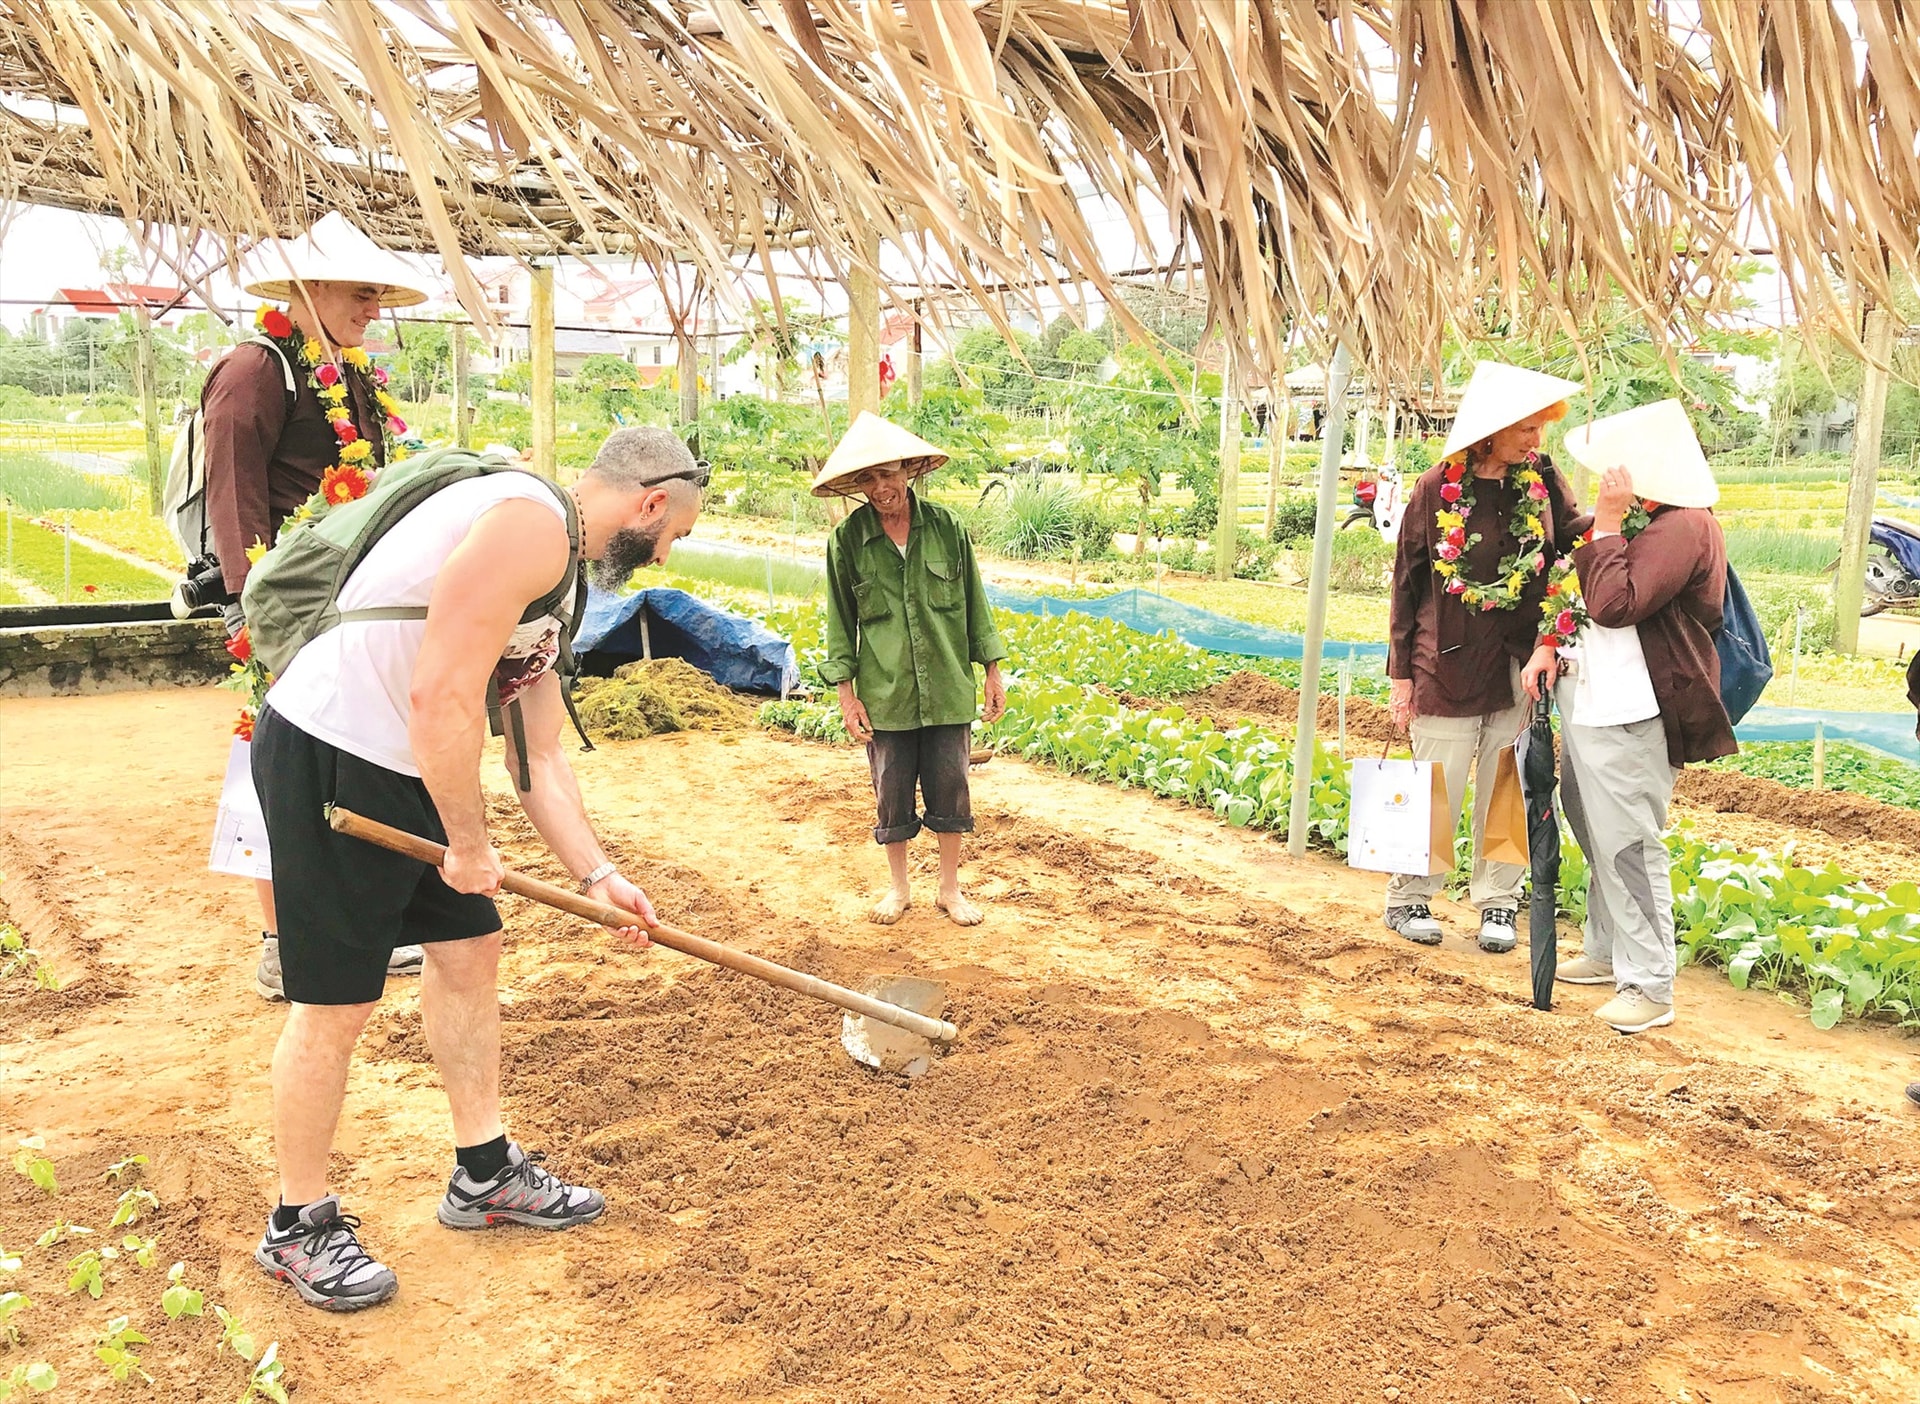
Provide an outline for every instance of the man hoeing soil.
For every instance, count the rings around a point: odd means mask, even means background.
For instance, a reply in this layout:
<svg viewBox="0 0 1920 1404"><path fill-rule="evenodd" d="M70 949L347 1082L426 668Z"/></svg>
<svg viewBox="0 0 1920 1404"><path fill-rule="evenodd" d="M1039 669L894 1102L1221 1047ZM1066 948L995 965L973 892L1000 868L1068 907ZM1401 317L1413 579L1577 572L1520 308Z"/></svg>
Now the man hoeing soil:
<svg viewBox="0 0 1920 1404"><path fill-rule="evenodd" d="M264 809L279 900L282 974L290 1011L273 1059L274 1135L281 1196L254 1257L310 1304L347 1311L385 1301L398 1289L395 1274L364 1251L325 1176L354 1044L383 987L390 950L406 942L424 946L422 1024L449 1099L457 1163L436 1217L452 1229L514 1224L556 1229L593 1221L606 1207L598 1191L566 1184L506 1137L500 1112L497 977L501 924L492 900L504 870L487 834L479 770L490 710L507 716L507 760L523 810L587 894L636 914L627 936L641 945L654 916L645 894L605 859L559 739L566 704L555 668L578 617L581 560L593 560L599 581L617 585L641 565L660 563L698 516L706 473L666 430L622 429L609 437L591 468L571 490L454 449L389 468L367 497L288 534L255 569L244 599L257 650L265 647L273 621L312 604L311 578L296 569L324 533L362 535L331 598L339 615L294 644L256 725L251 762ZM332 832L324 811L332 804L447 844L447 863L439 869Z"/></svg>
<svg viewBox="0 0 1920 1404"><path fill-rule="evenodd" d="M827 661L820 670L823 680L836 684L844 723L853 739L866 744L877 804L876 842L886 846L891 885L870 916L880 924L896 923L911 905L907 844L924 827L939 835L938 906L960 925L977 925L983 915L959 888L961 836L973 829L967 773L976 706L973 664L985 664L985 721L991 725L1005 710L1005 689L998 666L1007 651L996 630L968 534L952 513L912 492L910 482L946 462L946 455L916 436L870 413L860 414L812 485L815 496L860 495L867 499L829 537L827 555Z"/></svg>

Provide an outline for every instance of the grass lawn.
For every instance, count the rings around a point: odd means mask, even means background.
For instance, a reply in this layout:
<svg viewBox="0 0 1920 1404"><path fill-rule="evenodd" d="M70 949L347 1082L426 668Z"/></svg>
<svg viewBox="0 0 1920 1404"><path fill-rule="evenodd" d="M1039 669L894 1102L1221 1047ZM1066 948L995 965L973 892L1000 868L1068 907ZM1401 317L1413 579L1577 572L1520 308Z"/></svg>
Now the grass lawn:
<svg viewBox="0 0 1920 1404"><path fill-rule="evenodd" d="M11 584L4 579L0 579L0 607L27 603L25 597Z"/></svg>
<svg viewBox="0 0 1920 1404"><path fill-rule="evenodd" d="M141 601L165 599L171 586L167 576L140 568L77 544L71 546L71 571L69 576L65 543L60 532L36 525L25 514L5 513L11 532L11 552L0 565L0 570L23 579L54 596L56 600L120 600Z"/></svg>

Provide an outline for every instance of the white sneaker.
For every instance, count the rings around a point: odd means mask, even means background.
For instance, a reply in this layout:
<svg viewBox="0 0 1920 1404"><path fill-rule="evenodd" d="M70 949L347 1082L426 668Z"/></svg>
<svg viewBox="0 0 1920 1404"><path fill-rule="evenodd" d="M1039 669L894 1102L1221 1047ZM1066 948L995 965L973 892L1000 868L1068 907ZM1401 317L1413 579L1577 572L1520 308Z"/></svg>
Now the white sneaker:
<svg viewBox="0 0 1920 1404"><path fill-rule="evenodd" d="M392 976L417 976L421 974L424 966L424 951L419 945L407 945L394 948L387 963L387 975Z"/></svg>
<svg viewBox="0 0 1920 1404"><path fill-rule="evenodd" d="M1596 1017L1622 1034L1634 1034L1653 1028L1672 1024L1674 1019L1673 1006L1655 1003L1635 987L1629 986L1619 991L1613 999L1596 1011Z"/></svg>
<svg viewBox="0 0 1920 1404"><path fill-rule="evenodd" d="M1517 942L1516 913L1513 909L1491 908L1482 912L1482 923L1478 938L1480 950L1490 953L1508 953L1514 949Z"/></svg>

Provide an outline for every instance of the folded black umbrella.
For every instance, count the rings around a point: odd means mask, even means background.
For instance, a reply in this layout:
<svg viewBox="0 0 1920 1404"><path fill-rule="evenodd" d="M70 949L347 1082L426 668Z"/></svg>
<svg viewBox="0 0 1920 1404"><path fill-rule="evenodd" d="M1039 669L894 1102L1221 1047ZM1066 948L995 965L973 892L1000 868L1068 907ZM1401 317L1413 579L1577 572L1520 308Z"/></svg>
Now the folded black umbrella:
<svg viewBox="0 0 1920 1404"><path fill-rule="evenodd" d="M1528 846L1532 885L1529 903L1529 945L1534 1008L1549 1011L1557 961L1557 890L1561 859L1560 832L1555 798L1556 778L1550 692L1543 688L1541 697L1535 702L1532 721L1516 741L1516 759L1527 810Z"/></svg>

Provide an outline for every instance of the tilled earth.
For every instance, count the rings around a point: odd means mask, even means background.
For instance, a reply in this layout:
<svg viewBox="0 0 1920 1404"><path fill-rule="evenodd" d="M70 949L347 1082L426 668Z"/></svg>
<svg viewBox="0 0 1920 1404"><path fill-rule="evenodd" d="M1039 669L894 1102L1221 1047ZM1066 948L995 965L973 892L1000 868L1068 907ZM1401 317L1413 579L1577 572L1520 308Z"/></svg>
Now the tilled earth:
<svg viewBox="0 0 1920 1404"><path fill-rule="evenodd" d="M334 1179L403 1283L392 1306L344 1321L302 1309L248 1263L270 1184L264 1067L280 1020L249 993L246 893L200 870L220 762L219 703L184 692L0 705L6 753L3 898L72 979L58 997L5 996L7 1125L45 1134L64 1183L52 1202L13 1175L0 1192L0 1244L30 1243L56 1212L104 1227L103 1165L136 1149L151 1156L162 1250L281 1347L301 1400L796 1399L801 1400L1911 1400L1920 1390L1916 1123L1896 1106L1910 1044L1884 1029L1817 1034L1792 1007L1687 971L1675 1028L1624 1041L1587 1016L1599 993L1574 990L1551 1015L1524 1007L1525 953L1499 960L1472 951L1459 911L1438 951L1399 944L1377 926L1377 881L1151 800L1000 759L976 772L967 876L990 921L962 931L931 909L931 844L916 849L919 905L894 929L862 921L883 874L859 754L755 734L656 737L578 758L591 808L669 921L845 982L895 970L943 979L961 1038L922 1080L858 1070L839 1049L832 1011L662 950L641 956L563 916L509 900L504 1044L510 1127L558 1170L605 1188L613 1208L600 1226L568 1234L451 1235L430 1220L448 1160L445 1116L411 987L395 983L362 1043ZM158 1275L116 1269L99 1304L66 1296L55 1252L28 1252L26 1352L61 1362L64 1384L104 1378L85 1352L106 1313L130 1310L149 1335L155 1398L230 1401L239 1369L204 1330L159 1318ZM494 830L512 864L559 876L511 802L494 801ZM68 737L58 764L37 748Z"/></svg>

